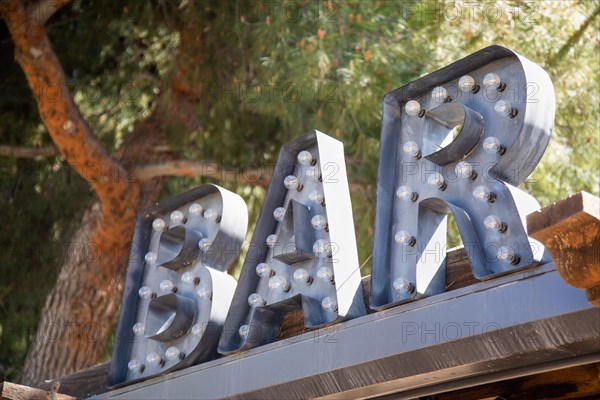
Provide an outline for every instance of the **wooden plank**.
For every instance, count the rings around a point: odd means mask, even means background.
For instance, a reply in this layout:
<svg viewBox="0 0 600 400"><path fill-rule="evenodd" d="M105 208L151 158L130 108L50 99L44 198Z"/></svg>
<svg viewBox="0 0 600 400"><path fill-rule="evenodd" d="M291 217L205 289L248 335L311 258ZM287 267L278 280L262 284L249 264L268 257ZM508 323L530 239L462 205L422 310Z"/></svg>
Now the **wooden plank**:
<svg viewBox="0 0 600 400"><path fill-rule="evenodd" d="M457 400L482 399L486 398L511 400L550 399L573 399L596 398L600 392L600 363L594 363L585 365L567 368L513 379L459 390L435 395L435 400Z"/></svg>
<svg viewBox="0 0 600 400"><path fill-rule="evenodd" d="M75 400L75 398L64 394L56 393L60 389L59 385L55 385L49 390L44 390L20 385L8 382L1 382L0 387L1 399L20 400Z"/></svg>
<svg viewBox="0 0 600 400"><path fill-rule="evenodd" d="M39 388L46 390L50 390L51 385L58 383L60 386L60 392L68 394L77 398L85 398L108 391L107 385L108 373L110 362L106 362L93 367L87 368L70 375L61 378L55 381L42 384Z"/></svg>
<svg viewBox="0 0 600 400"><path fill-rule="evenodd" d="M527 216L527 222L530 236L542 242L552 257L558 271L564 281L575 287L586 290L588 301L600 308L600 199L586 192L581 192L568 198L555 203Z"/></svg>

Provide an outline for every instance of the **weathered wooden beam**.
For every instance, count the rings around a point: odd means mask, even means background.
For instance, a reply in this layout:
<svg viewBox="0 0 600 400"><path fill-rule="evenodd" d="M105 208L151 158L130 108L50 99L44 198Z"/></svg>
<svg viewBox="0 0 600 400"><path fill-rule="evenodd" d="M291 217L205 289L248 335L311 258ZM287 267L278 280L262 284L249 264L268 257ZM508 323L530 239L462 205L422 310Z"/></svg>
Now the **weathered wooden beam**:
<svg viewBox="0 0 600 400"><path fill-rule="evenodd" d="M75 398L64 394L57 393L59 387L55 384L49 391L7 382L0 382L0 399L21 400L75 400Z"/></svg>
<svg viewBox="0 0 600 400"><path fill-rule="evenodd" d="M555 203L529 215L527 221L530 236L543 243L553 259L559 274L566 283L577 288L585 289L588 301L595 306L600 307L600 198L585 192L581 192L570 197Z"/></svg>

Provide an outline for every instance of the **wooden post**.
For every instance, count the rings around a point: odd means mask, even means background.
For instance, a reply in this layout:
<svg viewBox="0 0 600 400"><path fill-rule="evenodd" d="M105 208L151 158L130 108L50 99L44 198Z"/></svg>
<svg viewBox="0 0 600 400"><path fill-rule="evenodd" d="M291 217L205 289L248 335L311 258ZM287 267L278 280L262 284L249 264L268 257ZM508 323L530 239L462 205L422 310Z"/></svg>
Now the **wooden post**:
<svg viewBox="0 0 600 400"><path fill-rule="evenodd" d="M585 192L581 192L531 214L527 218L527 223L530 236L544 244L552 257L558 271L563 280L570 285L581 289L585 289L588 301L595 306L600 307L600 198Z"/></svg>

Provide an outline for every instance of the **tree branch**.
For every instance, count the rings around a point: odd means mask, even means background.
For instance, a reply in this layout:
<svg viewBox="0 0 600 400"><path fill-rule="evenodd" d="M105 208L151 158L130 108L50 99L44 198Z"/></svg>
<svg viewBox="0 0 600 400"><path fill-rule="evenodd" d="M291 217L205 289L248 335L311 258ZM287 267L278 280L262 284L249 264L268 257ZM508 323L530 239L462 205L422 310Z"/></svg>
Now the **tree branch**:
<svg viewBox="0 0 600 400"><path fill-rule="evenodd" d="M233 183L243 183L256 185L265 187L269 184L272 174L272 168L267 167L261 168L244 169L231 167L220 168L216 162L204 161L170 160L161 163L144 165L135 169L134 173L134 177L141 181L145 181L159 177L172 176L195 177L206 177L211 178L220 182Z"/></svg>
<svg viewBox="0 0 600 400"><path fill-rule="evenodd" d="M0 10L0 14L5 20L15 47L15 58L20 65L31 89L35 95L40 116L58 150L80 175L91 185L99 198L103 215L109 224L116 228L126 219L134 219L135 211L130 209L125 199L136 195L139 189L128 180L122 178L128 176L123 167L111 157L90 129L70 95L65 74L48 38L44 27L35 23L36 14L28 14L23 1L13 1L8 3L4 2ZM67 0L53 0L52 7L57 8Z"/></svg>
<svg viewBox="0 0 600 400"><path fill-rule="evenodd" d="M557 65L567 54L571 48L577 44L583 35L586 30L589 26L600 13L600 7L597 7L593 13L589 16L579 28L567 41L559 50L557 54L550 60L548 64L552 66Z"/></svg>
<svg viewBox="0 0 600 400"><path fill-rule="evenodd" d="M0 145L0 156L10 157L15 158L27 158L50 157L55 156L59 154L59 153L55 146L33 147L26 147L6 145Z"/></svg>
<svg viewBox="0 0 600 400"><path fill-rule="evenodd" d="M39 0L27 8L27 13L31 21L37 25L43 26L52 15L61 8L70 2L70 0Z"/></svg>

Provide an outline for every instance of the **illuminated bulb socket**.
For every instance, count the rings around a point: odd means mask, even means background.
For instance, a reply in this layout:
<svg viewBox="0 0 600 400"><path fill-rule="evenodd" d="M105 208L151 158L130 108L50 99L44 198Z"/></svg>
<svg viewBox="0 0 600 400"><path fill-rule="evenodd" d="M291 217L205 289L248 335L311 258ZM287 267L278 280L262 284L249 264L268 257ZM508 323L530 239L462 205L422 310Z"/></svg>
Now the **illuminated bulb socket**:
<svg viewBox="0 0 600 400"><path fill-rule="evenodd" d="M129 361L127 366L129 371L136 372L143 372L144 368L144 365L139 361L134 359Z"/></svg>
<svg viewBox="0 0 600 400"><path fill-rule="evenodd" d="M289 283L283 276L279 275L275 275L269 279L268 285L271 290L277 290L275 291L285 292L289 291L290 287Z"/></svg>
<svg viewBox="0 0 600 400"><path fill-rule="evenodd" d="M265 263L259 263L256 267L256 272L259 277L264 278L273 276L275 273L271 269L269 265Z"/></svg>
<svg viewBox="0 0 600 400"><path fill-rule="evenodd" d="M316 160L313 160L313 157L311 153L310 155L310 151L302 150L298 155L298 162L303 165L315 165Z"/></svg>
<svg viewBox="0 0 600 400"><path fill-rule="evenodd" d="M266 244L269 248L273 248L274 247L277 240L277 235L273 234L270 234L266 239Z"/></svg>
<svg viewBox="0 0 600 400"><path fill-rule="evenodd" d="M198 242L198 246L201 252L202 251L204 253L208 252L212 244L212 243L209 239L205 238L203 238Z"/></svg>
<svg viewBox="0 0 600 400"><path fill-rule="evenodd" d="M325 204L323 193L317 190L315 190L309 194L309 200L315 202L319 203L324 206Z"/></svg>
<svg viewBox="0 0 600 400"><path fill-rule="evenodd" d="M328 231L328 225L324 216L320 215L316 215L312 217L311 222L312 227L316 230L323 230Z"/></svg>
<svg viewBox="0 0 600 400"><path fill-rule="evenodd" d="M156 353L149 353L146 358L146 363L149 365L154 366L158 366L162 367L165 363L163 359Z"/></svg>
<svg viewBox="0 0 600 400"><path fill-rule="evenodd" d="M337 311L338 307L337 301L332 297L326 297L322 300L321 305L324 310L329 312L333 312Z"/></svg>
<svg viewBox="0 0 600 400"><path fill-rule="evenodd" d="M188 209L189 214L196 216L201 216L203 212L204 211L202 206L200 204L194 203L190 205Z"/></svg>
<svg viewBox="0 0 600 400"><path fill-rule="evenodd" d="M188 271L188 272L183 273L181 277L181 281L186 284L197 284L196 282L200 283L199 282L199 278L195 277L194 277L193 273Z"/></svg>
<svg viewBox="0 0 600 400"><path fill-rule="evenodd" d="M482 146L483 146L484 151L490 154L499 154L501 155L505 153L506 149L500 142L496 137L491 136L484 139Z"/></svg>
<svg viewBox="0 0 600 400"><path fill-rule="evenodd" d="M427 183L430 185L437 187L440 191L444 191L447 187L447 185L442 175L436 172L429 174L427 178Z"/></svg>
<svg viewBox="0 0 600 400"><path fill-rule="evenodd" d="M242 339L243 338L245 341L248 337L250 332L250 326L248 325L243 325L239 327L238 333Z"/></svg>
<svg viewBox="0 0 600 400"><path fill-rule="evenodd" d="M137 323L133 325L132 330L135 335L143 335L145 330L145 326L144 323L140 322L137 322Z"/></svg>
<svg viewBox="0 0 600 400"><path fill-rule="evenodd" d="M176 287L171 280L164 280L160 282L159 287L160 291L164 293L169 293L176 292L177 288Z"/></svg>
<svg viewBox="0 0 600 400"><path fill-rule="evenodd" d="M458 163L457 163L455 167L455 172L458 177L466 177L471 180L473 180L477 177L477 173L473 170L472 165L466 161L462 161Z"/></svg>
<svg viewBox="0 0 600 400"><path fill-rule="evenodd" d="M176 210L171 213L170 218L171 222L175 223L173 224L178 224L185 223L185 219L184 215L181 211L177 210Z"/></svg>
<svg viewBox="0 0 600 400"><path fill-rule="evenodd" d="M421 152L416 142L412 141L407 141L403 146L403 152L408 155L415 157L416 159L420 159L421 157Z"/></svg>
<svg viewBox="0 0 600 400"><path fill-rule="evenodd" d="M519 263L520 259L515 253L513 249L507 246L501 246L497 252L497 256L500 261L507 264L515 265Z"/></svg>
<svg viewBox="0 0 600 400"><path fill-rule="evenodd" d="M299 181L297 177L293 175L289 175L284 178L284 186L289 190L294 190L301 191L303 187L303 186Z"/></svg>
<svg viewBox="0 0 600 400"><path fill-rule="evenodd" d="M399 277L393 281L393 286L394 290L401 294L409 294L414 292L414 285L405 279L406 278Z"/></svg>
<svg viewBox="0 0 600 400"><path fill-rule="evenodd" d="M408 116L416 116L423 117L425 114L425 110L421 108L421 107L418 101L413 100L409 100L405 105L405 110Z"/></svg>
<svg viewBox="0 0 600 400"><path fill-rule="evenodd" d="M406 231L402 230L400 230L395 234L394 238L397 243L409 246L410 247L414 247L416 243L416 239L412 236Z"/></svg>
<svg viewBox="0 0 600 400"><path fill-rule="evenodd" d="M495 194L491 192L489 188L485 186L477 186L473 191L473 196L477 199L483 202L494 203L496 199L496 195Z"/></svg>
<svg viewBox="0 0 600 400"><path fill-rule="evenodd" d="M204 329L200 324L194 324L191 329L191 332L192 334L197 336L204 333L205 330Z"/></svg>
<svg viewBox="0 0 600 400"><path fill-rule="evenodd" d="M437 86L439 87L435 87L432 91L432 99L436 102L438 103L449 102L452 100L450 96L449 97L447 91L444 87L440 86Z"/></svg>
<svg viewBox="0 0 600 400"><path fill-rule="evenodd" d="M161 232L165 230L167 226L166 222L162 219L158 218L152 222L152 226L153 230L158 231L156 232Z"/></svg>
<svg viewBox="0 0 600 400"><path fill-rule="evenodd" d="M197 296L200 298L211 299L212 297L212 292L210 289L206 288L199 288L196 292Z"/></svg>
<svg viewBox="0 0 600 400"><path fill-rule="evenodd" d="M273 215L274 219L280 222L281 221L283 220L286 210L286 209L282 207L279 207L274 210Z"/></svg>
<svg viewBox="0 0 600 400"><path fill-rule="evenodd" d="M265 299L259 294L257 293L252 293L248 298L248 302L249 306L254 307L261 307L265 305L266 303Z"/></svg>
<svg viewBox="0 0 600 400"><path fill-rule="evenodd" d="M396 194L396 196L400 199L404 201L407 201L416 202L418 198L419 197L417 192L413 192L411 188L408 186L401 186L397 189Z"/></svg>
<svg viewBox="0 0 600 400"><path fill-rule="evenodd" d="M320 268L319 268L316 275L321 280L325 282L333 283L334 281L334 274L331 268L325 266Z"/></svg>
<svg viewBox="0 0 600 400"><path fill-rule="evenodd" d="M498 74L494 73L489 73L484 76L483 83L484 86L489 87L497 88L498 91L501 92L505 90L506 86L506 84L502 82Z"/></svg>
<svg viewBox="0 0 600 400"><path fill-rule="evenodd" d="M182 360L184 357L184 353L181 352L177 347L173 346L170 346L165 352L165 357L170 361L175 361Z"/></svg>
<svg viewBox="0 0 600 400"><path fill-rule="evenodd" d="M320 239L314 242L313 249L314 254L318 257L330 256L331 254L331 246L329 242L325 240L321 239Z"/></svg>
<svg viewBox="0 0 600 400"><path fill-rule="evenodd" d="M138 291L138 294L140 298L145 299L150 299L156 297L156 296L152 291L150 287L146 286L142 286Z"/></svg>
<svg viewBox="0 0 600 400"><path fill-rule="evenodd" d="M511 103L505 100L499 100L499 101L495 103L494 108L495 112L502 116L507 116L505 117L513 118L518 114L518 110L516 108L512 107Z"/></svg>
<svg viewBox="0 0 600 400"><path fill-rule="evenodd" d="M306 269L300 268L296 270L295 270L293 274L293 278L295 282L309 285L312 283L313 279L310 275Z"/></svg>
<svg viewBox="0 0 600 400"><path fill-rule="evenodd" d="M458 84L459 89L463 92L468 92L477 93L480 89L480 87L471 76L467 75L463 76L459 79Z"/></svg>
<svg viewBox="0 0 600 400"><path fill-rule="evenodd" d="M503 222L501 220L498 216L494 215L488 215L484 220L484 225L487 230L494 231L502 233L506 232L507 228L507 225Z"/></svg>
<svg viewBox="0 0 600 400"><path fill-rule="evenodd" d="M213 220L217 221L218 217L217 213L214 209L208 208L204 211L203 216L204 218L209 220Z"/></svg>
<svg viewBox="0 0 600 400"><path fill-rule="evenodd" d="M147 264L151 265L155 265L157 261L157 254L153 252L149 252L145 255L144 259Z"/></svg>

